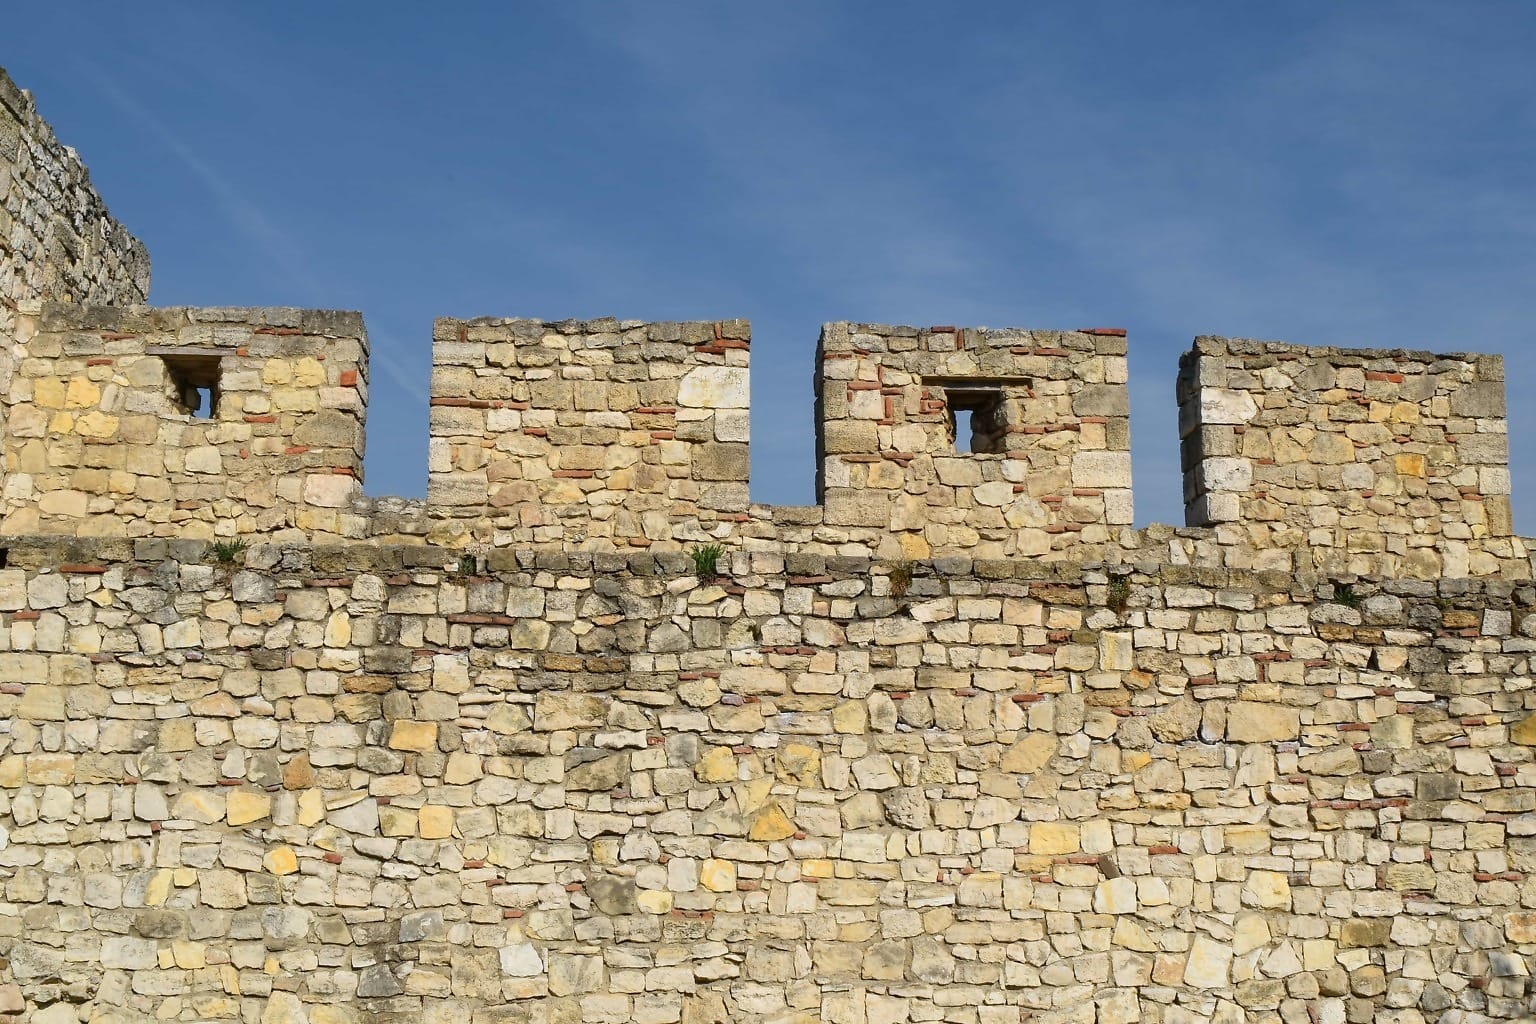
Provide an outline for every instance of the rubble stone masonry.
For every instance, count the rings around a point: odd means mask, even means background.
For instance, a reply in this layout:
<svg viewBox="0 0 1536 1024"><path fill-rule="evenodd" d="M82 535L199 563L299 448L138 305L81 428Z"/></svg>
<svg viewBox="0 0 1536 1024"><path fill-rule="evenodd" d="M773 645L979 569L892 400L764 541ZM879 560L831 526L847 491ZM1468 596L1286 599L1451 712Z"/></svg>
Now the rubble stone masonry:
<svg viewBox="0 0 1536 1024"><path fill-rule="evenodd" d="M55 1024L185 1021L255 1024L1454 1024L1530 1018L1536 953L1536 594L1528 546L1510 527L1502 367L1497 358L1198 338L1178 381L1189 527L1133 525L1125 332L827 324L816 359L818 504L791 508L749 502L748 324L443 318L434 327L428 499L361 495L369 364L361 316L325 310L147 308L147 264L7 79L0 78L0 149L31 155L5 178L6 371L0 397L0 1020ZM61 265L35 226L63 221L81 242ZM70 188L16 188L48 165ZM708 543L723 549L714 573L690 557Z"/></svg>

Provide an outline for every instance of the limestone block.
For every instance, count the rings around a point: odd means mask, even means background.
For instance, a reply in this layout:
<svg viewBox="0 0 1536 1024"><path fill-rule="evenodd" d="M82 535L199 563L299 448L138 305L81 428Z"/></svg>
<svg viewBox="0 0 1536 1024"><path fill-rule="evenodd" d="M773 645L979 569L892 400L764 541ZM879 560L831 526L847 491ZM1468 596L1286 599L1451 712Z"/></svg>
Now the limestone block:
<svg viewBox="0 0 1536 1024"><path fill-rule="evenodd" d="M1205 387L1200 390L1199 418L1201 423L1217 425L1238 425L1250 423L1258 411L1258 406L1250 392L1225 388Z"/></svg>
<svg viewBox="0 0 1536 1024"><path fill-rule="evenodd" d="M1003 771L1031 774L1039 771L1047 765L1058 749L1058 740L1053 734L1043 733L1031 733L1020 739L1004 753L1001 763Z"/></svg>
<svg viewBox="0 0 1536 1024"><path fill-rule="evenodd" d="M749 379L747 367L705 365L692 368L679 381L677 402L680 407L711 409L747 409L749 404Z"/></svg>
<svg viewBox="0 0 1536 1024"><path fill-rule="evenodd" d="M343 508L348 506L358 491L356 478L341 474L310 474L304 477L303 492L303 501L307 504L325 508Z"/></svg>
<svg viewBox="0 0 1536 1024"><path fill-rule="evenodd" d="M1225 988L1229 983L1229 974L1233 954L1231 945L1214 939L1204 934L1199 934L1195 938L1189 952L1184 971L1184 983L1195 988Z"/></svg>
<svg viewBox="0 0 1536 1024"><path fill-rule="evenodd" d="M1137 886L1135 878L1121 877L1100 882L1095 889L1093 904L1095 913L1116 915L1134 913L1138 910Z"/></svg>
<svg viewBox="0 0 1536 1024"><path fill-rule="evenodd" d="M1267 909L1286 908L1290 906L1291 896L1288 878L1285 874L1271 871L1256 870L1250 872L1243 889L1243 900L1245 904Z"/></svg>
<svg viewBox="0 0 1536 1024"><path fill-rule="evenodd" d="M1247 458L1229 457L1216 457L1203 459L1197 466L1198 482L1200 487L1207 491L1228 491L1245 492L1253 486L1253 469L1251 461Z"/></svg>
<svg viewBox="0 0 1536 1024"><path fill-rule="evenodd" d="M502 973L511 977L533 977L544 973L544 963L538 951L532 944L523 942L503 947L499 950L499 960Z"/></svg>
<svg viewBox="0 0 1536 1024"><path fill-rule="evenodd" d="M107 938L102 942L101 959L102 966L113 969L138 970L153 968L158 964L157 943L149 939L124 936Z"/></svg>
<svg viewBox="0 0 1536 1024"><path fill-rule="evenodd" d="M693 456L693 474L695 479L702 481L743 481L749 478L750 461L748 445L711 442L695 445Z"/></svg>
<svg viewBox="0 0 1536 1024"><path fill-rule="evenodd" d="M1029 853L1040 855L1059 855L1075 853L1080 849L1080 833L1079 826L1067 823L1045 822L1031 823L1029 837Z"/></svg>
<svg viewBox="0 0 1536 1024"><path fill-rule="evenodd" d="M1339 943L1342 948L1383 947L1389 945L1391 921L1387 919L1377 919L1355 918L1341 923Z"/></svg>
<svg viewBox="0 0 1536 1024"><path fill-rule="evenodd" d="M226 799L226 809L228 824L232 826L241 826L264 819L270 814L271 806L270 796L263 792L241 788L230 790Z"/></svg>
<svg viewBox="0 0 1536 1024"><path fill-rule="evenodd" d="M1087 488L1129 488L1131 484L1131 464L1129 452L1094 451L1080 451L1073 455L1071 461L1071 482L1074 487Z"/></svg>
<svg viewBox="0 0 1536 1024"><path fill-rule="evenodd" d="M400 719L393 722L389 743L390 749L423 753L437 749L438 723Z"/></svg>
<svg viewBox="0 0 1536 1024"><path fill-rule="evenodd" d="M1230 706L1227 713L1227 738L1234 742L1257 743L1297 739L1300 732L1300 715L1298 709L1278 705L1239 700Z"/></svg>

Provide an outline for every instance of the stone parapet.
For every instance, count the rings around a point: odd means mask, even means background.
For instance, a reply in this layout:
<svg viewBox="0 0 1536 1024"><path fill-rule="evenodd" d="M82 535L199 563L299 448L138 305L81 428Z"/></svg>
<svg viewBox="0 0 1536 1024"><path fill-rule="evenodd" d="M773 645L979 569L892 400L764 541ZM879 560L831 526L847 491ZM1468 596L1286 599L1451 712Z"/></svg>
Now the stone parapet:
<svg viewBox="0 0 1536 1024"><path fill-rule="evenodd" d="M825 506L825 522L888 557L925 557L935 551L965 549L981 556L1040 555L1110 540L1115 528L1132 523L1132 503L1125 331L1070 332L835 323L823 327L816 363L818 501Z"/></svg>
<svg viewBox="0 0 1536 1024"><path fill-rule="evenodd" d="M440 318L434 327L427 504L441 536L488 545L547 543L596 548L679 544L723 538L748 507L749 431L748 412L750 331L745 321L671 323L606 320L550 322L487 318L465 321Z"/></svg>
<svg viewBox="0 0 1536 1024"><path fill-rule="evenodd" d="M1494 574L1499 560L1513 555L1503 363L1499 356L1320 347L1202 337L1182 359L1178 388L1187 516L1192 525L1230 524L1226 535L1259 551L1278 553L1305 548L1318 568L1341 573L1368 562L1375 571L1423 578Z"/></svg>
<svg viewBox="0 0 1536 1024"><path fill-rule="evenodd" d="M0 505L3 532L212 538L264 534L278 539L362 537L367 525L349 510L361 490L367 379L367 341L359 314L289 309L191 309L51 304L45 307L2 402L8 427L3 446L5 483Z"/></svg>
<svg viewBox="0 0 1536 1024"><path fill-rule="evenodd" d="M130 304L146 301L151 265L146 248L109 214L77 153L57 140L50 126L39 116L31 94L20 89L0 68L0 395L8 391L16 363L23 357L20 350L35 327L35 316L41 303L48 300ZM0 413L0 441L5 437L6 422Z"/></svg>

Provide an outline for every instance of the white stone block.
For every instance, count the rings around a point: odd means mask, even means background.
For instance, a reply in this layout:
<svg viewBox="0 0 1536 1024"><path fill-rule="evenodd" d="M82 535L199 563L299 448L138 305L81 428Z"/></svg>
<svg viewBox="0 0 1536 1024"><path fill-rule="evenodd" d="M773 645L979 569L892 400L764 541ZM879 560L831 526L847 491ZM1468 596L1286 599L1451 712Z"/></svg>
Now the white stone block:
<svg viewBox="0 0 1536 1024"><path fill-rule="evenodd" d="M715 409L726 408L744 409L748 407L749 389L749 371L744 367L712 366L695 367L687 372L679 383L678 402L680 406Z"/></svg>
<svg viewBox="0 0 1536 1024"><path fill-rule="evenodd" d="M1218 425L1236 425L1249 423L1258 412L1258 406L1252 395L1246 391L1221 388L1206 387L1201 389L1200 420L1203 424Z"/></svg>

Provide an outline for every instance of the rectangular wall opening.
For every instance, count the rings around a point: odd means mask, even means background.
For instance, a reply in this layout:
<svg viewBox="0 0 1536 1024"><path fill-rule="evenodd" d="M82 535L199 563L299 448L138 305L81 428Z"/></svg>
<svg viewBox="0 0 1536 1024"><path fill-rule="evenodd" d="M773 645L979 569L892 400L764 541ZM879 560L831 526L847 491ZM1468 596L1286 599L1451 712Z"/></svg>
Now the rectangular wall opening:
<svg viewBox="0 0 1536 1024"><path fill-rule="evenodd" d="M1029 386L1029 381L1013 379L934 378L924 378L924 384L943 388L952 442L957 453L988 454L1003 454L1006 450L1008 427L1008 390Z"/></svg>
<svg viewBox="0 0 1536 1024"><path fill-rule="evenodd" d="M952 432L955 450L961 453L973 452L972 443L972 410L963 408L955 408L952 404L950 409L954 424Z"/></svg>
<svg viewBox="0 0 1536 1024"><path fill-rule="evenodd" d="M218 350L180 349L151 349L148 354L157 355L162 359L170 379L175 404L186 414L199 419L217 418L222 352Z"/></svg>

